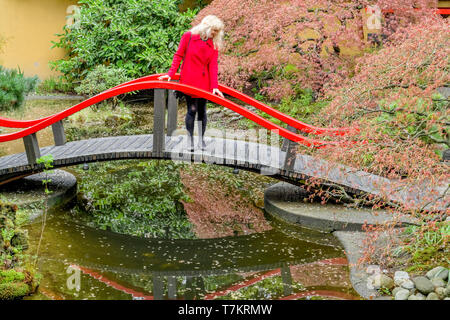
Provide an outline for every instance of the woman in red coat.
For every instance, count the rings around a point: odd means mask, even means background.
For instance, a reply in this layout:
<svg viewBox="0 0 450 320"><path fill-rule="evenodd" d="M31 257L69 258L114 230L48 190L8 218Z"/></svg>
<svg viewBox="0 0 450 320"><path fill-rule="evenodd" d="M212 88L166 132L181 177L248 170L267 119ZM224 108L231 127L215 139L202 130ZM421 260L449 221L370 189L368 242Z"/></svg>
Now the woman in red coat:
<svg viewBox="0 0 450 320"><path fill-rule="evenodd" d="M184 33L180 41L179 47L174 55L172 65L167 75L159 77L159 80L166 80L170 81L177 71L182 59L183 61L180 73L180 83L187 84L213 93L223 97L223 95L218 88L217 72L218 70L218 52L222 47L224 23L214 15L209 15L202 19L201 23ZM185 95L187 104L186 127L190 137L191 151L193 151L193 136L195 117L196 113L199 126L199 132L201 135L199 141L199 147L203 149L206 147L203 138L205 132L207 120L206 111L206 99L193 95Z"/></svg>

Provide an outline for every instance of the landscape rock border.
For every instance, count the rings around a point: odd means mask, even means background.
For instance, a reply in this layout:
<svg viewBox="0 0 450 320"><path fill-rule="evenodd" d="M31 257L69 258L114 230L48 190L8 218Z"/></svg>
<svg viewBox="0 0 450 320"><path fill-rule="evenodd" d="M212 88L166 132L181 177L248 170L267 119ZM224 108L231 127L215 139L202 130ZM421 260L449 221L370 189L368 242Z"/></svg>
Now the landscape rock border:
<svg viewBox="0 0 450 320"><path fill-rule="evenodd" d="M52 192L49 197L48 202L49 209L55 209L63 206L77 196L77 180L75 176L67 171L56 169L46 175L45 173L40 173L28 176L18 180L13 181L2 187L3 189L7 186L10 192L15 189L24 191L29 190L43 189L42 180L46 179L46 178L51 180L48 187ZM22 205L29 206L38 203L43 199L37 199L22 204ZM39 212L29 217L29 223L37 218L43 213Z"/></svg>

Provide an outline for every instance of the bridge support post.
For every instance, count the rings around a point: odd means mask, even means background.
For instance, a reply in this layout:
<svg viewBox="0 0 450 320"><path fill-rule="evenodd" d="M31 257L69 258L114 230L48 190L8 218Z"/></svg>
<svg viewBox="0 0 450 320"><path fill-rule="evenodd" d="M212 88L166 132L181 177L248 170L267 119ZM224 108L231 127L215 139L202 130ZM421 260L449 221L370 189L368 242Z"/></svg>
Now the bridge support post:
<svg viewBox="0 0 450 320"><path fill-rule="evenodd" d="M195 296L195 291L194 278L191 276L186 276L185 297L184 295L184 298L186 300L193 300Z"/></svg>
<svg viewBox="0 0 450 320"><path fill-rule="evenodd" d="M177 292L176 287L177 281L175 276L168 276L167 278L167 282L168 298L171 299L176 299L177 295L176 294Z"/></svg>
<svg viewBox="0 0 450 320"><path fill-rule="evenodd" d="M36 135L36 133L33 133L29 135L24 137L23 136L24 147L25 145L25 150L27 158L29 164L36 164L36 160L41 157L40 156L40 152L38 142Z"/></svg>
<svg viewBox="0 0 450 320"><path fill-rule="evenodd" d="M282 151L286 151L288 146L288 144L290 140L286 138L284 138L283 141L281 149ZM289 125L287 126L287 130L288 130L294 133L298 133L298 130L296 128Z"/></svg>
<svg viewBox="0 0 450 320"><path fill-rule="evenodd" d="M176 130L177 126L177 116L178 100L175 95L175 90L168 90L168 108L167 129L167 135L172 137L172 133Z"/></svg>
<svg viewBox="0 0 450 320"><path fill-rule="evenodd" d="M154 89L154 119L153 142L153 156L162 157L165 147L165 110L166 104L165 95L166 89Z"/></svg>
<svg viewBox="0 0 450 320"><path fill-rule="evenodd" d="M153 273L153 295L155 300L161 300L163 299L164 289L163 279L161 275L156 273Z"/></svg>
<svg viewBox="0 0 450 320"><path fill-rule="evenodd" d="M284 296L288 296L292 294L292 277L291 273L290 268L289 266L285 266L281 268L281 274L283 285L283 290Z"/></svg>
<svg viewBox="0 0 450 320"><path fill-rule="evenodd" d="M66 136L64 130L64 128L62 120L57 122L52 125L52 129L54 137L55 146L60 146L65 144L67 140L66 141Z"/></svg>
<svg viewBox="0 0 450 320"><path fill-rule="evenodd" d="M287 171L292 171L294 167L296 158L296 151L297 143L285 138L283 142L283 144L281 148L282 151L286 151L286 155L283 168ZM291 126L288 126L288 130L292 132L297 133L297 129Z"/></svg>

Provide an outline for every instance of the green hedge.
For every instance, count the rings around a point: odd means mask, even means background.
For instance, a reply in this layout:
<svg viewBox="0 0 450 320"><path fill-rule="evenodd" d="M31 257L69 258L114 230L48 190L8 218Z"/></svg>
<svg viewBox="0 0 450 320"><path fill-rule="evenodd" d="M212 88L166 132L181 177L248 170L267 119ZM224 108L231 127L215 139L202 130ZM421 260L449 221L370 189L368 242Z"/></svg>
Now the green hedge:
<svg viewBox="0 0 450 320"><path fill-rule="evenodd" d="M81 7L80 12L75 15L74 24L70 26L65 26L62 34L58 34L60 42L54 42L54 47L64 48L68 53L67 59L51 62L51 67L62 72L67 81L77 86L81 80L85 78L89 72L99 65L105 65L126 70L128 76L134 78L149 74L167 71L170 65L182 34L191 27L190 23L199 9L189 10L180 14L178 7L179 1L173 0L155 0L149 1L127 0L80 0Z"/></svg>

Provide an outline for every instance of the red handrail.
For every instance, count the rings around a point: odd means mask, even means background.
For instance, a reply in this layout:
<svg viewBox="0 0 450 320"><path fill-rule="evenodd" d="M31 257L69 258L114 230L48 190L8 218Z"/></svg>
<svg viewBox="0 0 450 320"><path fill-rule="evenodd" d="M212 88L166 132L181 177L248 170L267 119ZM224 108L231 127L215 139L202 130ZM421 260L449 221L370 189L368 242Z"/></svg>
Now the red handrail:
<svg viewBox="0 0 450 320"><path fill-rule="evenodd" d="M304 123L258 101L249 96L242 93L230 87L219 84L219 89L224 93L251 105L260 110L303 132L315 134L319 135L324 134L342 136L348 133L352 130L358 132L358 129L354 128L320 128ZM0 117L0 126L14 128L27 128L53 116L49 116L40 119L32 120L14 120ZM155 74L136 79L123 83L105 91L106 92L110 90L118 88L125 85L133 84L145 81L150 81L157 80L158 77L165 74ZM179 80L179 74L176 74L172 80Z"/></svg>
<svg viewBox="0 0 450 320"><path fill-rule="evenodd" d="M219 90L226 94L238 99L244 102L293 127L303 132L319 135L324 134L342 136L352 131L359 132L358 128L320 128L304 123L269 106L268 106L257 100L234 89L224 85L219 84ZM119 85L114 88L133 83L137 83L143 81L148 81L155 80L162 75L167 75L165 74L157 74L153 75L145 76ZM179 80L180 75L176 74L171 80Z"/></svg>
<svg viewBox="0 0 450 320"><path fill-rule="evenodd" d="M204 97L210 101L228 108L238 113L252 121L292 141L297 142L306 146L311 147L321 148L327 145L338 145L338 143L333 141L324 141L311 139L301 136L273 123L262 117L242 107L231 101L201 89L186 85L174 82L162 81L143 81L120 86L107 90L72 107L47 118L23 130L11 133L0 135L0 142L4 142L19 139L41 130L81 110L85 108L109 98L125 93L138 90L151 89L169 89L181 91L185 93Z"/></svg>

